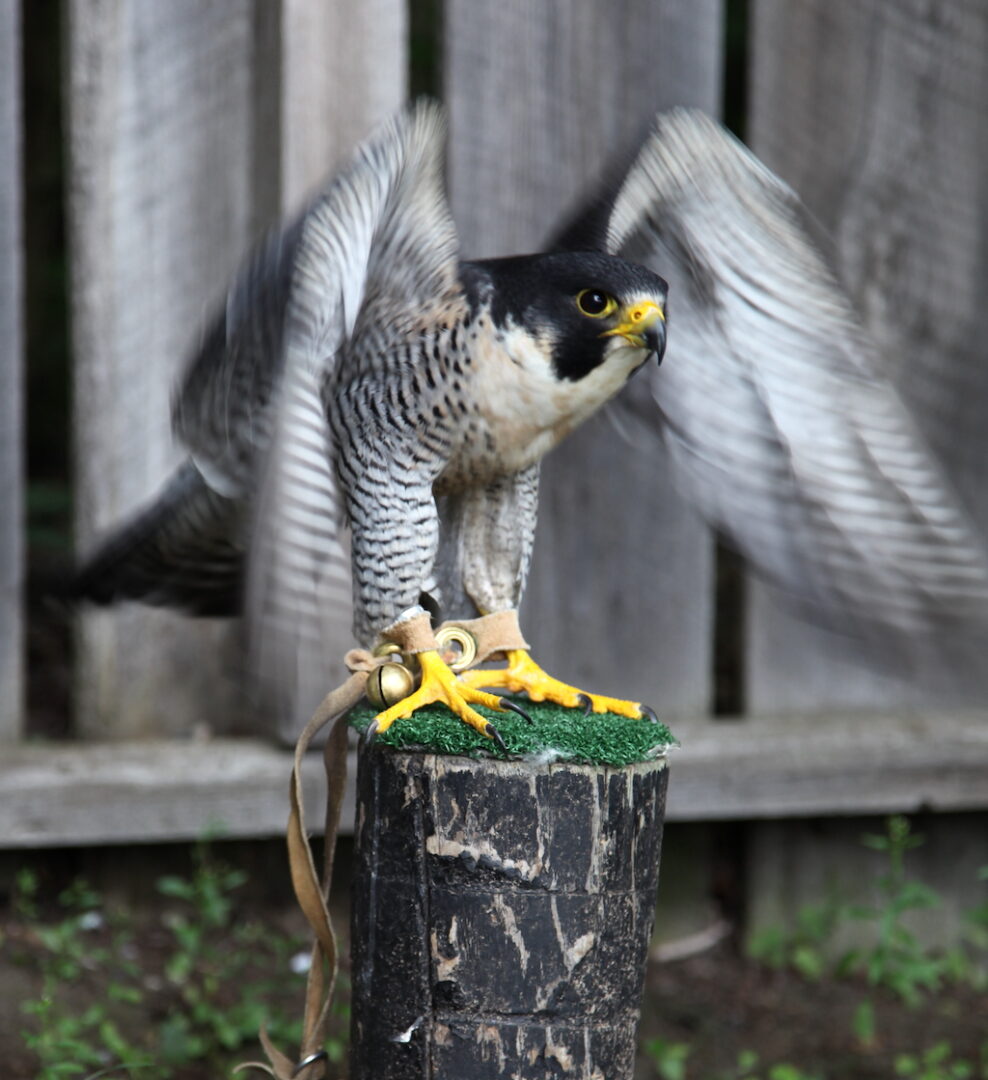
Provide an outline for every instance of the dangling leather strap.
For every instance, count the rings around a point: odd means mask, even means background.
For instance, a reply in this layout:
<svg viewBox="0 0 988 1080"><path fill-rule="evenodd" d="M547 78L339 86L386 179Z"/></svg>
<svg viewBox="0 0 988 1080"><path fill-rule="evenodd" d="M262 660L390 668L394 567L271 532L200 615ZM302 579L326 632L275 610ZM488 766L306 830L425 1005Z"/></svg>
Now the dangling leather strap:
<svg viewBox="0 0 988 1080"><path fill-rule="evenodd" d="M296 745L290 787L290 812L287 833L290 873L297 900L315 934L311 964L307 981L302 1041L296 1063L274 1046L263 1026L259 1037L270 1063L246 1062L236 1069L258 1068L278 1080L318 1080L325 1075L325 1036L338 968L337 944L328 908L336 841L347 770L347 724L340 722L363 696L369 673L385 660L362 650L351 650L344 659L352 674L342 685L326 696L301 734ZM311 741L328 724L331 728L324 748L327 794L323 866L321 880L315 864L304 819L302 763Z"/></svg>
<svg viewBox="0 0 988 1080"><path fill-rule="evenodd" d="M325 1075L325 1037L338 969L337 943L328 908L339 819L346 782L347 724L339 723L364 695L369 674L390 658L354 648L344 658L351 677L325 697L297 740L290 786L290 810L287 837L290 871L296 897L316 936L307 983L302 1039L298 1059L294 1062L274 1045L262 1026L260 1040L270 1063L244 1062L235 1071L256 1068L279 1080L321 1080ZM329 724L331 728L323 751L327 783L327 804L324 843L324 857L321 880L314 861L304 820L302 774L302 763L313 738ZM510 649L528 649L520 630L516 611L510 610L470 620L443 623L469 632L477 641L477 654L470 666ZM382 639L410 654L437 648L428 613L413 609L382 632Z"/></svg>

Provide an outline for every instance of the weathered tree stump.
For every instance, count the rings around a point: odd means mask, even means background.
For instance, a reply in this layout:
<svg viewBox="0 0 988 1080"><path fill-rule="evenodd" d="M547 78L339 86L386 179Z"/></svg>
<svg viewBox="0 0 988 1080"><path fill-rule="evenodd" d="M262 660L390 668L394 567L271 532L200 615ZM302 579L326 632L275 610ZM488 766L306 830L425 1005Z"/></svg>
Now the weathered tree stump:
<svg viewBox="0 0 988 1080"><path fill-rule="evenodd" d="M664 759L620 768L480 759L396 751L378 745L362 752L358 769L356 861L352 925L353 996L351 1077L355 1080L533 1080L553 1076L615 1080L632 1077L647 950L653 923L667 778Z"/></svg>

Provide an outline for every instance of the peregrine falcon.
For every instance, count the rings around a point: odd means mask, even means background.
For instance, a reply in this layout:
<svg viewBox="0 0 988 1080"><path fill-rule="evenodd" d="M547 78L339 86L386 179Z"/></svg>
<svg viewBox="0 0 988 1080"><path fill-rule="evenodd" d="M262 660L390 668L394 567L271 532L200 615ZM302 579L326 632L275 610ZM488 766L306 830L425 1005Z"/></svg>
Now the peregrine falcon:
<svg viewBox="0 0 988 1080"><path fill-rule="evenodd" d="M355 638L367 646L433 601L489 614L517 609L530 563L541 457L620 390L650 357L662 359L666 326L666 277L672 282L674 330L669 359L655 380L656 412L689 495L760 571L802 606L909 627L958 613L983 615L988 605L988 558L880 367L875 348L806 231L797 198L721 127L693 110L664 114L634 158L539 255L462 262L443 186L444 119L438 107L421 103L383 126L294 222L265 240L243 266L176 395L172 424L189 457L152 504L102 544L78 578L78 593L101 604L129 598L203 614L247 614L259 672L311 708L327 687L327 666L340 652L330 616L344 594L352 592ZM503 669L455 676L427 641L419 691L379 715L381 728L428 700L442 700L486 735L498 736L472 705L510 706L483 686L639 717L648 709L567 686L541 671L519 634Z"/></svg>
<svg viewBox="0 0 988 1080"><path fill-rule="evenodd" d="M190 456L153 504L102 547L81 574L79 592L100 603L129 598L211 614L238 613L245 599L264 666L282 672L313 644L305 663L318 662L320 631L345 554L343 528L349 532L355 638L372 647L384 629L445 592L436 572L442 527L437 498L454 536L457 583L482 614L516 609L525 584L535 527L539 460L618 390L651 357L660 360L664 349L666 285L653 271L602 252L558 252L470 262L458 262L456 235L442 186L444 119L436 106L419 105L382 128L293 225L266 241L244 269L176 397L172 425ZM428 700L441 700L477 729L497 739L497 731L471 705L512 708L514 704L455 676L431 648L418 651L423 683L410 701L397 703L378 717L379 730ZM584 693L549 678L522 648L508 652L510 677L502 684L571 705L643 715L638 704ZM299 671L302 682L319 676Z"/></svg>

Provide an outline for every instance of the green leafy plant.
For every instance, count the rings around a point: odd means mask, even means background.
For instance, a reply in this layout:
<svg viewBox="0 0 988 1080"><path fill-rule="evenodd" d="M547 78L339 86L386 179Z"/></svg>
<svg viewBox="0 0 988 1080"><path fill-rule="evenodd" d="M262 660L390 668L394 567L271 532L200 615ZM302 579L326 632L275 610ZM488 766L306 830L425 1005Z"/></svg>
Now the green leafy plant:
<svg viewBox="0 0 988 1080"><path fill-rule="evenodd" d="M865 1046L871 1046L876 1042L877 1032L877 1025L874 1004L869 996L859 1003L852 1016L852 1029L859 1042Z"/></svg>
<svg viewBox="0 0 988 1080"><path fill-rule="evenodd" d="M24 1043L38 1059L37 1080L130 1073L148 1080L166 1080L191 1063L208 1063L220 1076L246 1047L255 1043L262 1022L277 1045L298 1045L302 1021L270 1011L270 1001L287 995L302 1004L302 975L292 963L304 942L239 917L235 894L246 883L246 875L218 860L204 842L195 848L192 871L188 876L168 875L157 881L158 890L170 903L156 934L167 946L152 972L141 970L136 960L134 919L114 919L103 912L100 897L82 881L74 884L58 898L60 918L42 921L37 876L27 870L19 874L14 908L41 958L41 992L22 1006L29 1023L22 1033ZM333 1012L337 1019L326 1047L331 1060L340 1061L346 1052L343 1022L348 1008L341 1002ZM73 1003L88 986L91 1003L81 1009Z"/></svg>
<svg viewBox="0 0 988 1080"><path fill-rule="evenodd" d="M685 1043L669 1041L661 1038L654 1038L645 1043L643 1048L661 1080L685 1080L686 1075L686 1060L691 1052L691 1047Z"/></svg>
<svg viewBox="0 0 988 1080"><path fill-rule="evenodd" d="M828 973L827 945L831 941L843 914L843 907L833 894L821 902L806 906L798 912L795 929L789 930L778 927L769 927L753 936L748 946L749 954L755 959L777 969L791 967L806 978L815 981Z"/></svg>
<svg viewBox="0 0 988 1080"><path fill-rule="evenodd" d="M719 1073L707 1080L825 1080L821 1074L804 1070L798 1066L787 1062L777 1063L761 1068L759 1055L755 1051L747 1049L740 1051L734 1068L725 1073ZM660 1080L688 1080L687 1060L693 1049L688 1043L677 1042L655 1037L643 1044L643 1049Z"/></svg>
<svg viewBox="0 0 988 1080"><path fill-rule="evenodd" d="M256 924L234 925L233 918L235 906L234 893L246 883L247 875L215 859L208 844L203 842L194 849L194 869L191 877L164 876L156 884L160 893L181 903L165 915L165 924L173 937L173 950L165 965L165 976L177 994L160 1030L161 1060L174 1065L215 1057L220 1051L233 1052L254 1041L262 1023L266 1023L274 1040L296 1041L300 1034L299 1026L268 1015L270 980L244 978L251 963L266 952L284 969L290 953L284 942L265 934ZM219 944L232 939L234 948Z"/></svg>
<svg viewBox="0 0 988 1080"><path fill-rule="evenodd" d="M825 1080L820 1074L803 1070L799 1066L786 1062L776 1063L760 1069L760 1056L754 1051L745 1049L739 1052L735 1069L724 1077L723 1080Z"/></svg>
<svg viewBox="0 0 988 1080"><path fill-rule="evenodd" d="M872 990L888 990L909 1006L916 1007L950 981L981 989L988 987L988 900L966 914L964 939L949 950L928 949L908 926L908 917L916 911L934 909L942 904L939 895L925 884L909 877L906 868L906 854L923 843L923 837L912 832L907 818L897 815L887 819L885 834L866 834L861 842L885 857L885 867L875 880L876 900L870 904L844 904L834 894L800 911L793 929L771 927L754 936L749 944L750 956L773 968L791 968L812 981L834 974L838 977L861 976ZM852 1020L853 1033L862 1045L871 1046L877 1042L877 1017L870 993L855 1009ZM835 934L851 920L871 927L868 944L844 953L835 963L831 958ZM979 879L988 880L988 867L979 871Z"/></svg>
<svg viewBox="0 0 988 1080"><path fill-rule="evenodd" d="M33 1024L21 1034L27 1047L37 1056L39 1067L36 1080L54 1080L104 1069L113 1062L125 1063L130 1068L144 1068L153 1080L159 1075L147 1050L126 1039L110 1007L139 1004L142 999L140 987L110 982L106 1000L97 1001L80 1012L63 1005L64 987L80 980L85 974L112 967L121 958L116 950L93 944L92 933L104 925L98 896L81 880L62 893L57 900L64 916L56 923L34 926L41 947L41 989L38 997L24 1002L21 1009ZM18 874L14 906L22 918L38 919L38 877L25 869ZM126 962L119 963L119 970L126 975L133 974ZM117 935L115 946L121 945L125 936Z"/></svg>
<svg viewBox="0 0 988 1080"><path fill-rule="evenodd" d="M988 902L988 897L965 914L964 925L965 946L950 951L948 976L955 981L968 983L981 992L988 990ZM981 867L978 873L978 880L988 882L988 867Z"/></svg>
<svg viewBox="0 0 988 1080"><path fill-rule="evenodd" d="M973 1080L977 1077L982 1080L988 1076L988 1043L983 1045L982 1050L980 1068L970 1061L952 1057L951 1043L940 1041L920 1054L900 1054L895 1058L895 1076L910 1078L914 1080Z"/></svg>
<svg viewBox="0 0 988 1080"><path fill-rule="evenodd" d="M905 852L923 844L923 837L911 833L909 822L904 816L897 815L888 819L885 835L868 834L863 837L863 844L887 855L888 870L877 878L878 903L873 905L854 905L847 910L851 918L872 923L875 932L873 945L849 952L842 961L841 968L846 971L863 973L870 986L888 988L909 1005L919 1005L924 992L938 989L947 971L944 958L929 950L903 921L910 912L938 907L941 901L937 894L923 883L907 878L905 870Z"/></svg>

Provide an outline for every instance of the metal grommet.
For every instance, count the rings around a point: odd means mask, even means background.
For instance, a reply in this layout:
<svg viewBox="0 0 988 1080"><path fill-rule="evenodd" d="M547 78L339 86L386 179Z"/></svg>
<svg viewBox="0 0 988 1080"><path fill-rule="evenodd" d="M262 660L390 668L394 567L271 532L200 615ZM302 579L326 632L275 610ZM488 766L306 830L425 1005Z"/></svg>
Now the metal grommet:
<svg viewBox="0 0 988 1080"><path fill-rule="evenodd" d="M324 1050L320 1050L309 1055L298 1063L294 1068L291 1074L293 1078L298 1076L303 1070L319 1061L328 1060L328 1053Z"/></svg>
<svg viewBox="0 0 988 1080"><path fill-rule="evenodd" d="M457 626L448 626L440 629L435 636L440 655L452 671L459 672L468 668L477 656L477 643L475 637L465 629Z"/></svg>

